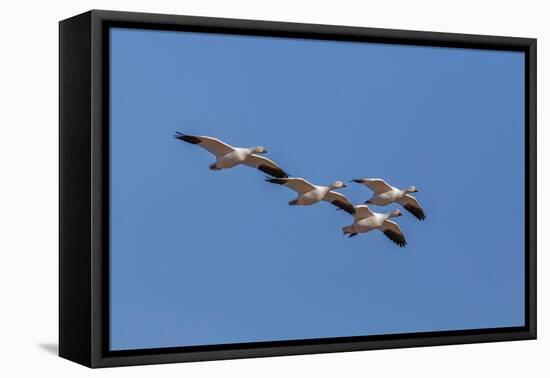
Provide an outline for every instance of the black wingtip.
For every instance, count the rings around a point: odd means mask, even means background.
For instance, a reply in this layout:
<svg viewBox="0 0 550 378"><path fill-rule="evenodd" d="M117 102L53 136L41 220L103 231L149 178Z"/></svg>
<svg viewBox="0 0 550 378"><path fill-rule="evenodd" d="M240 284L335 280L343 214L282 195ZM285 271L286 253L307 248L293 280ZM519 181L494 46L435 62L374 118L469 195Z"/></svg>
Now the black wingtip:
<svg viewBox="0 0 550 378"><path fill-rule="evenodd" d="M421 208L419 208L409 205L404 205L404 208L408 211L419 220L422 221L426 219L426 216L424 212Z"/></svg>
<svg viewBox="0 0 550 378"><path fill-rule="evenodd" d="M265 165L261 165L257 168L261 171L267 174L276 178L287 178L289 177L287 173L283 170L279 168L275 168Z"/></svg>
<svg viewBox="0 0 550 378"><path fill-rule="evenodd" d="M198 138L194 136L188 135L178 132L175 133L174 138L193 144L197 144L201 143L201 140Z"/></svg>
<svg viewBox="0 0 550 378"><path fill-rule="evenodd" d="M362 183L364 181L361 179L353 179L348 182Z"/></svg>
<svg viewBox="0 0 550 378"><path fill-rule="evenodd" d="M404 247L408 244L407 243L403 235L397 233L390 230L385 230L383 233L393 242L398 246L400 247Z"/></svg>
<svg viewBox="0 0 550 378"><path fill-rule="evenodd" d="M286 182L287 181L281 178L266 178L265 181L268 182L275 184L284 185Z"/></svg>
<svg viewBox="0 0 550 378"><path fill-rule="evenodd" d="M352 215L354 215L356 214L356 210L354 206L339 200L335 200L331 202L334 205L338 208L343 210Z"/></svg>

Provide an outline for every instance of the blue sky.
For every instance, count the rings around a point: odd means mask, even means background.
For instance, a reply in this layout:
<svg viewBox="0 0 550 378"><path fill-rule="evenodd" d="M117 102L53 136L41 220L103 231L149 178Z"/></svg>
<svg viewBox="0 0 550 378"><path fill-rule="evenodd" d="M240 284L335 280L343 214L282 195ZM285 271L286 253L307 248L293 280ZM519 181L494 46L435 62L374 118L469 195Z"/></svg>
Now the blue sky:
<svg viewBox="0 0 550 378"><path fill-rule="evenodd" d="M112 350L398 333L517 326L524 324L524 140L523 53L510 52L139 30L115 29L111 30L111 239L110 243L111 281L110 346ZM198 147L173 139L174 132L214 136L236 146L266 145L270 157L291 174L321 184L361 177L381 177L399 188L414 185L428 218L422 223L408 213L397 219L408 240L407 248L399 248L378 231L347 239L340 228L353 222L350 216L325 203L307 207L289 207L286 202L296 195L288 189L264 182L262 172L245 167L213 172L207 169L214 157ZM367 188L352 183L341 191L355 203L362 203L372 195ZM399 206L371 207L376 211L389 211Z"/></svg>

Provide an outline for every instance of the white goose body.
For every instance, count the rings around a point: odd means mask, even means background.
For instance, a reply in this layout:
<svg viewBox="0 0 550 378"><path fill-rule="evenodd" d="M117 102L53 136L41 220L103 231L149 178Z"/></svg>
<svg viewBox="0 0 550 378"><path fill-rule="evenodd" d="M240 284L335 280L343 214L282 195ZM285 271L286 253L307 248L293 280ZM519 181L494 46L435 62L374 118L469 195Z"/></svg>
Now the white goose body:
<svg viewBox="0 0 550 378"><path fill-rule="evenodd" d="M347 187L341 181L337 181L328 186L324 186L314 185L302 178L269 178L265 180L271 183L285 186L295 191L298 195L294 200L288 201L289 205L300 205L305 206L312 205L321 201L329 202L341 209L351 214L356 213L353 205L344 195L333 190Z"/></svg>
<svg viewBox="0 0 550 378"><path fill-rule="evenodd" d="M298 197L294 200L296 205L305 205L305 206L314 204L323 200L327 194L331 189L330 187L326 186L318 186L316 184L313 190L298 195Z"/></svg>
<svg viewBox="0 0 550 378"><path fill-rule="evenodd" d="M419 220L424 220L426 217L424 212L418 201L409 193L419 192L416 187L412 186L402 190L394 187L390 185L382 179L370 178L365 178L361 179L355 179L351 181L362 184L366 186L374 192L371 198L364 203L381 206L385 206L395 202L399 203Z"/></svg>
<svg viewBox="0 0 550 378"><path fill-rule="evenodd" d="M381 206L385 206L397 201L399 199L404 197L405 193L397 188L392 187L392 190L382 193L375 193L369 201L370 204Z"/></svg>
<svg viewBox="0 0 550 378"><path fill-rule="evenodd" d="M234 147L213 137L188 135L177 132L175 138L183 141L203 148L214 155L216 157L216 161L208 167L212 170L228 169L242 164L259 170L274 177L281 178L285 178L289 175L281 168L271 160L258 155L267 153L267 150L262 146L258 146L250 148L246 148Z"/></svg>
<svg viewBox="0 0 550 378"><path fill-rule="evenodd" d="M234 148L234 150L230 152L223 155L217 156L216 162L214 164L217 169L226 169L231 168L237 165L242 163L254 153L253 148Z"/></svg>
<svg viewBox="0 0 550 378"><path fill-rule="evenodd" d="M367 205L357 205L355 208L356 212L354 216L355 220L353 224L343 227L343 234L352 237L360 233L367 233L373 230L378 230L400 247L404 247L407 243L403 233L398 224L389 219L393 217L397 217L402 215L399 210L395 210L389 213L375 213L370 210Z"/></svg>
<svg viewBox="0 0 550 378"><path fill-rule="evenodd" d="M356 220L352 226L357 233L365 233L378 228L389 218L389 214L373 213L373 216L366 218Z"/></svg>

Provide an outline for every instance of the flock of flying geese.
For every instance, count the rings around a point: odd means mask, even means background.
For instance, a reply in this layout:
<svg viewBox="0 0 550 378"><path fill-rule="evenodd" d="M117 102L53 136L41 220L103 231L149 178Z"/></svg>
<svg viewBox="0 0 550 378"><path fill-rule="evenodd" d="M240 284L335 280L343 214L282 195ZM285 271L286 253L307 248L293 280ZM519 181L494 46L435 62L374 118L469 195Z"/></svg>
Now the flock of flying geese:
<svg viewBox="0 0 550 378"><path fill-rule="evenodd" d="M419 192L414 185L402 190L390 185L381 179L371 178L355 179L350 181L367 186L373 193L372 197L363 204L354 206L344 195L334 190L347 187L342 181L336 181L329 186L314 185L302 178L291 177L273 161L260 155L268 152L263 146L248 148L233 147L213 137L188 135L177 132L175 138L201 147L215 155L216 161L208 167L212 170L228 169L241 164L257 169L269 175L266 181L271 183L286 186L299 194L296 198L288 202L291 205L300 205L307 206L323 201L328 202L352 215L355 220L353 224L343 227L343 234L351 237L374 230L379 230L397 245L403 248L407 243L399 225L390 219L403 215L398 209L387 213L377 213L370 210L368 204L383 206L397 202L419 220L425 220L424 212L417 200L410 193Z"/></svg>

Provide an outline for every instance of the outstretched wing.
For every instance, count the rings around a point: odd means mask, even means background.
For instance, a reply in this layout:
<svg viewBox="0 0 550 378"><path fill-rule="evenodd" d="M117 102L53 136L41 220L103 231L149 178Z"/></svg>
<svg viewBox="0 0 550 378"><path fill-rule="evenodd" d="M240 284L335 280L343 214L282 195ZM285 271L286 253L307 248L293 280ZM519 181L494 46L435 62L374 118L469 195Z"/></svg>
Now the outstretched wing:
<svg viewBox="0 0 550 378"><path fill-rule="evenodd" d="M188 135L177 132L174 137L185 142L197 145L205 149L213 154L218 157L234 151L233 147L215 138L204 136L196 136Z"/></svg>
<svg viewBox="0 0 550 378"><path fill-rule="evenodd" d="M398 224L390 220L386 220L380 228L381 231L391 240L400 247L404 247L407 243L405 239L404 235Z"/></svg>
<svg viewBox="0 0 550 378"><path fill-rule="evenodd" d="M252 154L246 158L246 160L242 163L250 167L256 168L265 173L271 176L278 178L288 178L288 174L281 168L271 160L264 157L258 155Z"/></svg>
<svg viewBox="0 0 550 378"><path fill-rule="evenodd" d="M398 200L399 203L408 211L412 214L418 219L423 221L426 217L424 212L422 208L416 199L412 196L408 194L403 198Z"/></svg>
<svg viewBox="0 0 550 378"><path fill-rule="evenodd" d="M286 186L300 194L306 193L310 191L315 189L315 186L310 183L302 178L267 178L266 181L272 183Z"/></svg>
<svg viewBox="0 0 550 378"><path fill-rule="evenodd" d="M388 183L381 179L375 178L371 179L367 178L362 178L364 179L356 179L351 181L355 181L354 182L363 184L376 193L383 193L389 191L393 189Z"/></svg>
<svg viewBox="0 0 550 378"><path fill-rule="evenodd" d="M323 200L331 203L341 209L353 215L357 212L356 211L353 205L343 194L334 191L330 191L324 196Z"/></svg>
<svg viewBox="0 0 550 378"><path fill-rule="evenodd" d="M354 217L357 221L358 220L370 217L374 215L371 211L367 205L359 205L355 206L356 213Z"/></svg>

